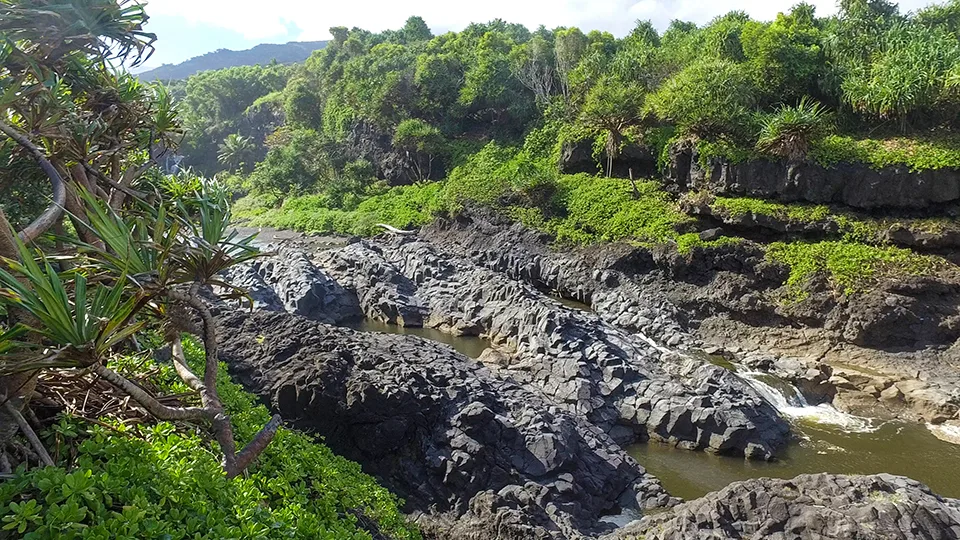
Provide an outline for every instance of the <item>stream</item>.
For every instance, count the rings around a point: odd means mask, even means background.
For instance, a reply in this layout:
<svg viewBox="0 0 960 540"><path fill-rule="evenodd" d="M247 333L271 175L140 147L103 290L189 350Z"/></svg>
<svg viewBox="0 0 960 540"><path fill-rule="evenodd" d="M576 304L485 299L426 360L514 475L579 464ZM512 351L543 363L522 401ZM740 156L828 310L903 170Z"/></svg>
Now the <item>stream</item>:
<svg viewBox="0 0 960 540"><path fill-rule="evenodd" d="M635 444L626 449L634 458L659 479L670 494L690 500L720 489L733 482L760 477L790 478L807 473L865 474L884 473L907 476L924 483L942 496L960 498L960 456L960 446L940 440L924 424L895 421L880 422L843 413L828 405L809 406L799 391L789 383L768 374L740 370L737 374L744 378L790 422L798 439L781 452L780 460L772 462L753 461L679 449L659 443ZM474 336L457 337L432 328L407 328L366 320L349 326L358 331L413 335L449 345L465 356L476 358L490 345L487 340ZM554 297L556 301L574 309L589 310L586 305Z"/></svg>

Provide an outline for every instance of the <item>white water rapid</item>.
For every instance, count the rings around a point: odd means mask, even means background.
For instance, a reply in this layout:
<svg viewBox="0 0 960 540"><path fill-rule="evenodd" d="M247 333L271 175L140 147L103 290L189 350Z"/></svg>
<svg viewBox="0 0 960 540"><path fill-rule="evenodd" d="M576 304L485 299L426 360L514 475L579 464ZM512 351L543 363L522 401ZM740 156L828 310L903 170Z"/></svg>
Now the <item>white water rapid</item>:
<svg viewBox="0 0 960 540"><path fill-rule="evenodd" d="M744 379L784 417L803 420L819 424L827 424L836 426L847 432L870 432L876 430L878 426L874 426L870 419L849 414L838 410L829 404L811 405L807 402L802 393L793 385L767 373L747 371L738 371L737 375Z"/></svg>

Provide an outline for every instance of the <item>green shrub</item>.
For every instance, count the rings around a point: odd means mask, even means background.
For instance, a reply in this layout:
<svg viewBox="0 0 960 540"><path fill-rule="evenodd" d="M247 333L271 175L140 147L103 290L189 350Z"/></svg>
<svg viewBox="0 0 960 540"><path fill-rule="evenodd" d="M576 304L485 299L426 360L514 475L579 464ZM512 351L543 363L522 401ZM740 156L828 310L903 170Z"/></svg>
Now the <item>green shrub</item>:
<svg viewBox="0 0 960 540"><path fill-rule="evenodd" d="M768 247L767 256L769 260L785 264L790 267L790 274L786 283L788 294L799 301L809 294L803 288L814 274L823 272L836 291L847 295L864 290L881 277L901 275L923 275L935 272L940 264L937 259L916 254L909 250L890 247L879 247L844 241L826 241L814 243L795 242L791 243L776 242Z"/></svg>
<svg viewBox="0 0 960 540"><path fill-rule="evenodd" d="M667 193L663 192L656 182L637 182L638 196L634 197L633 189L628 181L616 179L596 178L581 174L562 178L566 216L556 231L559 242L583 243L590 241L612 241L628 239L644 243L660 243L676 237L676 227L690 220L681 213Z"/></svg>
<svg viewBox="0 0 960 540"><path fill-rule="evenodd" d="M807 205L793 204L789 205L760 199L715 197L711 205L715 209L724 211L733 217L738 217L750 214L768 216L805 222L812 222L825 220L831 217L830 210L826 205Z"/></svg>
<svg viewBox="0 0 960 540"><path fill-rule="evenodd" d="M690 254L697 248L703 248L705 249L737 244L744 240L736 237L729 237L723 236L714 240L706 241L701 239L699 233L687 233L676 237L677 250L681 254L686 255Z"/></svg>
<svg viewBox="0 0 960 540"><path fill-rule="evenodd" d="M819 103L804 96L796 106L782 106L774 113L764 118L756 146L759 150L792 160L800 160L806 156L810 148L811 143L823 137L830 128L829 112Z"/></svg>
<svg viewBox="0 0 960 540"><path fill-rule="evenodd" d="M676 123L678 129L686 134L702 137L712 137L724 134L740 134L751 124L751 111L754 105L754 89L745 70L738 64L724 60L704 60L688 66L668 80L648 100L649 107L661 119Z"/></svg>
<svg viewBox="0 0 960 540"><path fill-rule="evenodd" d="M719 138L715 139L701 139L696 142L697 147L698 161L702 168L707 168L711 159L720 159L729 163L734 164L757 159L766 159L763 155L758 153L754 148L747 146L742 146L727 138Z"/></svg>
<svg viewBox="0 0 960 540"><path fill-rule="evenodd" d="M435 214L443 210L443 183L422 183L409 186L397 186L377 195L371 196L358 203L352 211L338 208L328 195L308 195L287 199L281 207L265 209L261 205L239 213L240 218L247 219L250 226L265 226L314 233L338 233L370 236L383 231L376 224L383 223L399 228L417 227L427 224Z"/></svg>
<svg viewBox="0 0 960 540"><path fill-rule="evenodd" d="M550 159L533 159L525 152L499 146L495 143L490 143L479 152L468 158L466 162L452 171L446 182L444 193L445 205L453 211L470 204L493 206L502 203L519 202L527 206L537 206L548 204L554 193L558 174L555 164L550 163Z"/></svg>
<svg viewBox="0 0 960 540"><path fill-rule="evenodd" d="M63 466L17 471L16 477L0 485L0 511L4 532L25 538L85 538L100 539L127 538L212 539L237 538L370 539L357 518L372 519L382 531L397 539L420 539L420 535L398 511L399 501L360 470L359 466L333 454L328 448L302 433L281 428L273 441L243 477L227 480L209 440L166 422L135 429L117 421L111 429L64 418L56 429L75 450L77 459ZM238 442L249 440L270 417L269 411L228 378L222 365L217 388L232 419ZM153 380L173 393L185 390L171 367L128 357L119 367L137 365L159 373ZM186 348L192 365L202 362L202 348L195 344Z"/></svg>

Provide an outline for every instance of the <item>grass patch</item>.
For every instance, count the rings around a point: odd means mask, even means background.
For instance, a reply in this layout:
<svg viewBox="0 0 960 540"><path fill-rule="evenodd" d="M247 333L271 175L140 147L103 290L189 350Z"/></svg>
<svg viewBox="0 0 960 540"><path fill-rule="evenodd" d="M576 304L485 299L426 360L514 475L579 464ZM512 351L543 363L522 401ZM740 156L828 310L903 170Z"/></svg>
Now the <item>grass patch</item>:
<svg viewBox="0 0 960 540"><path fill-rule="evenodd" d="M677 251L683 255L688 255L698 248L714 248L738 244L744 240L736 237L729 237L723 236L714 240L706 241L701 239L699 233L687 233L676 237Z"/></svg>
<svg viewBox="0 0 960 540"><path fill-rule="evenodd" d="M5 533L27 538L136 538L207 539L240 538L369 539L371 535L358 526L358 514L375 521L382 531L395 538L413 540L421 537L398 510L400 501L361 472L359 465L338 456L308 435L284 428L244 476L229 480L224 476L214 444L194 431L165 422L134 428L113 421L116 431L64 417L54 430L60 438L62 455L75 454L76 458L57 467L17 471L16 478L0 483L0 519ZM217 389L231 417L239 446L249 440L271 416L263 406L230 379L222 365ZM185 390L172 368L138 358L125 358L116 365L117 369L158 369L156 380L170 393ZM196 343L185 347L195 370L201 367L203 351Z"/></svg>
<svg viewBox="0 0 960 540"><path fill-rule="evenodd" d="M946 136L915 138L898 137L883 139L857 139L849 136L831 135L813 143L808 157L826 168L842 162L863 162L877 169L893 165L906 166L912 172L945 168L960 169L960 136L951 134Z"/></svg>
<svg viewBox="0 0 960 540"><path fill-rule="evenodd" d="M790 274L786 284L789 295L798 301L810 294L803 289L813 275L821 272L825 273L830 284L839 293L847 295L866 290L879 279L886 276L903 275L931 275L942 265L939 259L917 254L909 250L892 247L881 247L846 241L825 241L816 243L796 242L790 243L778 242L768 245L767 259L790 266Z"/></svg>
<svg viewBox="0 0 960 540"><path fill-rule="evenodd" d="M307 195L288 199L278 208L268 206L270 202L253 196L246 196L234 205L234 215L251 226L265 226L311 233L338 233L368 236L381 231L376 224L384 223L401 229L426 225L443 207L442 191L443 183L424 183L415 185L392 187L384 193L366 198L353 209L331 208L325 195Z"/></svg>
<svg viewBox="0 0 960 540"><path fill-rule="evenodd" d="M760 199L746 198L735 198L715 197L711 205L715 209L723 210L733 217L739 217L750 214L768 216L806 222L822 221L832 217L830 210L826 205L801 205L793 204L789 205Z"/></svg>
<svg viewBox="0 0 960 540"><path fill-rule="evenodd" d="M769 158L752 147L744 147L726 139L710 140L701 139L696 142L698 157L698 161L702 168L706 169L709 165L709 160L714 159L721 159L726 162L734 164L749 161Z"/></svg>
<svg viewBox="0 0 960 540"><path fill-rule="evenodd" d="M654 244L677 238L677 228L692 220L680 211L666 192L662 191L656 182L636 182L637 194L633 192L630 182L625 180L591 177L585 175L563 176L561 183L565 216L554 224L558 242L580 244L598 241L632 240L641 243Z"/></svg>

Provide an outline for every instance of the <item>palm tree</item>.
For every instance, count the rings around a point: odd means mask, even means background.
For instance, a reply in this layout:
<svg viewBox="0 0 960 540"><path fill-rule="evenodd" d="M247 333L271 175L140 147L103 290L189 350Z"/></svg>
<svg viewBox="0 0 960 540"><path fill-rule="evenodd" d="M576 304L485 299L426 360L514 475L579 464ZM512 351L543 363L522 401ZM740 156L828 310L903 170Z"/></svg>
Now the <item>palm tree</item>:
<svg viewBox="0 0 960 540"><path fill-rule="evenodd" d="M241 170L244 166L246 160L255 148L251 138L242 136L238 134L230 134L224 139L223 143L219 145L218 157L218 161L230 171Z"/></svg>

